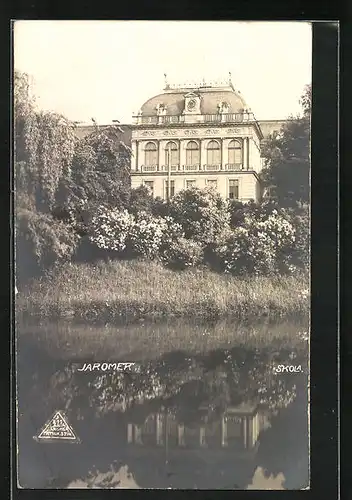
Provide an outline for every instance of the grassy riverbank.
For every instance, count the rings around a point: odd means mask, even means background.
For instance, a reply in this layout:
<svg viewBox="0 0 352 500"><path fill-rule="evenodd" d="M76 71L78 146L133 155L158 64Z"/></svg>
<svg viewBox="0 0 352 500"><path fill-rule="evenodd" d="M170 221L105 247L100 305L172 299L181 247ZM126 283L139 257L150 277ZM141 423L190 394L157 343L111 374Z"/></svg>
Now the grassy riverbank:
<svg viewBox="0 0 352 500"><path fill-rule="evenodd" d="M90 321L118 321L142 318L151 319L168 317L211 318L220 318L231 317L243 320L264 317L286 317L307 314L309 308L308 277L251 277L241 278L217 274L205 269L196 269L180 272L169 270L154 262L132 261L127 262L117 261L95 265L81 264L67 264L44 278L35 281L20 291L16 301L18 314L54 318L68 317Z"/></svg>

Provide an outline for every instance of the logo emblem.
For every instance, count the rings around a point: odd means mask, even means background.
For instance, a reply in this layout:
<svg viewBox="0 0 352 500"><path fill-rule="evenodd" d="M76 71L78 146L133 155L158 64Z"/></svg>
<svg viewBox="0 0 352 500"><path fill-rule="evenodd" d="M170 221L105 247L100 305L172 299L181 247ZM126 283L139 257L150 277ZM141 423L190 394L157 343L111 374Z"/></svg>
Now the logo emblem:
<svg viewBox="0 0 352 500"><path fill-rule="evenodd" d="M188 110L190 110L194 109L196 105L196 101L193 99L191 99L188 103Z"/></svg>
<svg viewBox="0 0 352 500"><path fill-rule="evenodd" d="M68 422L67 418L64 412L60 411L56 411L54 414L47 422L40 431L38 435L33 438L39 442L54 442L59 440L69 442L76 443L80 443L80 440L77 436Z"/></svg>

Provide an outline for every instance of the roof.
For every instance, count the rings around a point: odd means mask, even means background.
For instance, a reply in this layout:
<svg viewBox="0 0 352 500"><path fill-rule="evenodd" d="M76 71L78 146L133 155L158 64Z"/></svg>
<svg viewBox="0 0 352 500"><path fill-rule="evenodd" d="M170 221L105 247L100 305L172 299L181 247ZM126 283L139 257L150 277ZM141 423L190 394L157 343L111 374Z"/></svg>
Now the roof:
<svg viewBox="0 0 352 500"><path fill-rule="evenodd" d="M184 111L185 103L185 95L191 92L200 96L201 101L200 108L202 114L217 114L219 110L218 105L225 101L229 105L228 113L239 113L248 108L244 99L239 92L228 88L218 89L211 88L204 89L185 89L178 91L165 92L151 98L142 105L141 110L143 115L150 116L157 115L157 111L156 107L160 104L166 105L166 115L180 115Z"/></svg>
<svg viewBox="0 0 352 500"><path fill-rule="evenodd" d="M279 120L258 120L259 125L263 134L264 138L268 138L272 133L276 132L280 132L281 128L290 120L288 119L281 120L283 119Z"/></svg>
<svg viewBox="0 0 352 500"><path fill-rule="evenodd" d="M275 131L279 132L282 126L289 121L289 119L283 120L284 119L278 120L257 120L260 127L264 137L264 139L268 138L271 133ZM77 125L75 132L78 138L83 138L90 134L95 129L94 125ZM124 131L121 135L121 140L127 145L131 145L131 132L133 125L128 124L118 125ZM100 125L99 128L108 128L112 126L110 123L106 125Z"/></svg>
<svg viewBox="0 0 352 500"><path fill-rule="evenodd" d="M87 136L91 133L95 131L96 129L95 125L82 125L78 124L75 129L75 134L80 140ZM131 135L132 137L131 125L125 124L118 124L118 126L122 131L120 136L120 140L124 142L126 145L131 146ZM105 125L99 125L97 129L103 130L112 127L116 130L116 124L107 124Z"/></svg>

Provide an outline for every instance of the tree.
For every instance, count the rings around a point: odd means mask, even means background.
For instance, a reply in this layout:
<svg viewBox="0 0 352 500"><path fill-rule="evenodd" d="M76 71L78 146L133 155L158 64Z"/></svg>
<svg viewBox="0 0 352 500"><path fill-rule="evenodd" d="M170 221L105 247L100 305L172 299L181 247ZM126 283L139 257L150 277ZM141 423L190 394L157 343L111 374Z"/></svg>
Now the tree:
<svg viewBox="0 0 352 500"><path fill-rule="evenodd" d="M100 127L95 124L94 130L87 136L76 141L70 172L61 179L60 187L57 199L57 206L63 209L74 211L83 207L94 211L94 207L103 204L107 206L123 208L128 204L130 194L129 163L131 151L120 139L121 130L118 126Z"/></svg>
<svg viewBox="0 0 352 500"><path fill-rule="evenodd" d="M14 128L15 147L14 168L16 191L15 209L16 213L16 235L17 279L22 282L27 280L58 260L64 260L70 257L75 250L79 238L70 226L54 219L51 213L55 203L61 179L69 174L76 138L73 125L62 115L55 113L39 110L31 91L29 76L16 71L14 81Z"/></svg>
<svg viewBox="0 0 352 500"><path fill-rule="evenodd" d="M49 213L55 203L58 187L63 176L68 175L72 160L77 139L74 132L74 126L67 118L60 114L37 109L34 98L32 97L28 75L15 71L14 88L15 143L15 172L16 190L18 202L28 208L35 209L41 212Z"/></svg>
<svg viewBox="0 0 352 500"><path fill-rule="evenodd" d="M83 139L78 138L75 129L75 124L60 114L38 109L31 89L29 76L16 70L14 86L15 146L16 219L17 227L16 241L17 255L24 259L24 252L31 265L25 267L24 271L31 269L42 270L56 262L74 254L80 236L85 234L95 207L101 204L124 207L128 205L130 197L129 162L131 151L120 139L121 128L114 126L101 128L95 124L93 132ZM24 274L30 275L31 271Z"/></svg>
<svg viewBox="0 0 352 500"><path fill-rule="evenodd" d="M302 96L300 101L301 102L303 114L290 119L282 128L280 132L270 136L263 149L263 155L265 159L265 165L261 174L263 184L272 199L276 200L280 206L287 207L292 207L298 204L309 202L309 183L310 161L310 127L311 105L311 86L307 85Z"/></svg>

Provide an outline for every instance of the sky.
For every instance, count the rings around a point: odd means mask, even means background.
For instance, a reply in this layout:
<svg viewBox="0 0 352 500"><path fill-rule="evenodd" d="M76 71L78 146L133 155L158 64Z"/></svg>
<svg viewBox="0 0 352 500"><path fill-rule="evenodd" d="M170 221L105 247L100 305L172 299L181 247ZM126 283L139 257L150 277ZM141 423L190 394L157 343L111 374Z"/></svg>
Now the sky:
<svg viewBox="0 0 352 500"><path fill-rule="evenodd" d="M305 85L311 83L312 38L311 25L306 22L288 22L128 21L51 21L21 20L14 23L14 68L31 75L38 105L43 109L55 111L63 114L72 120L89 123L93 117L100 125L117 119L122 123L131 123L132 117L150 97L162 93L164 86L164 73L171 84L192 81L227 79L230 71L234 87L239 90L258 120L283 119L300 112L299 100Z"/></svg>

